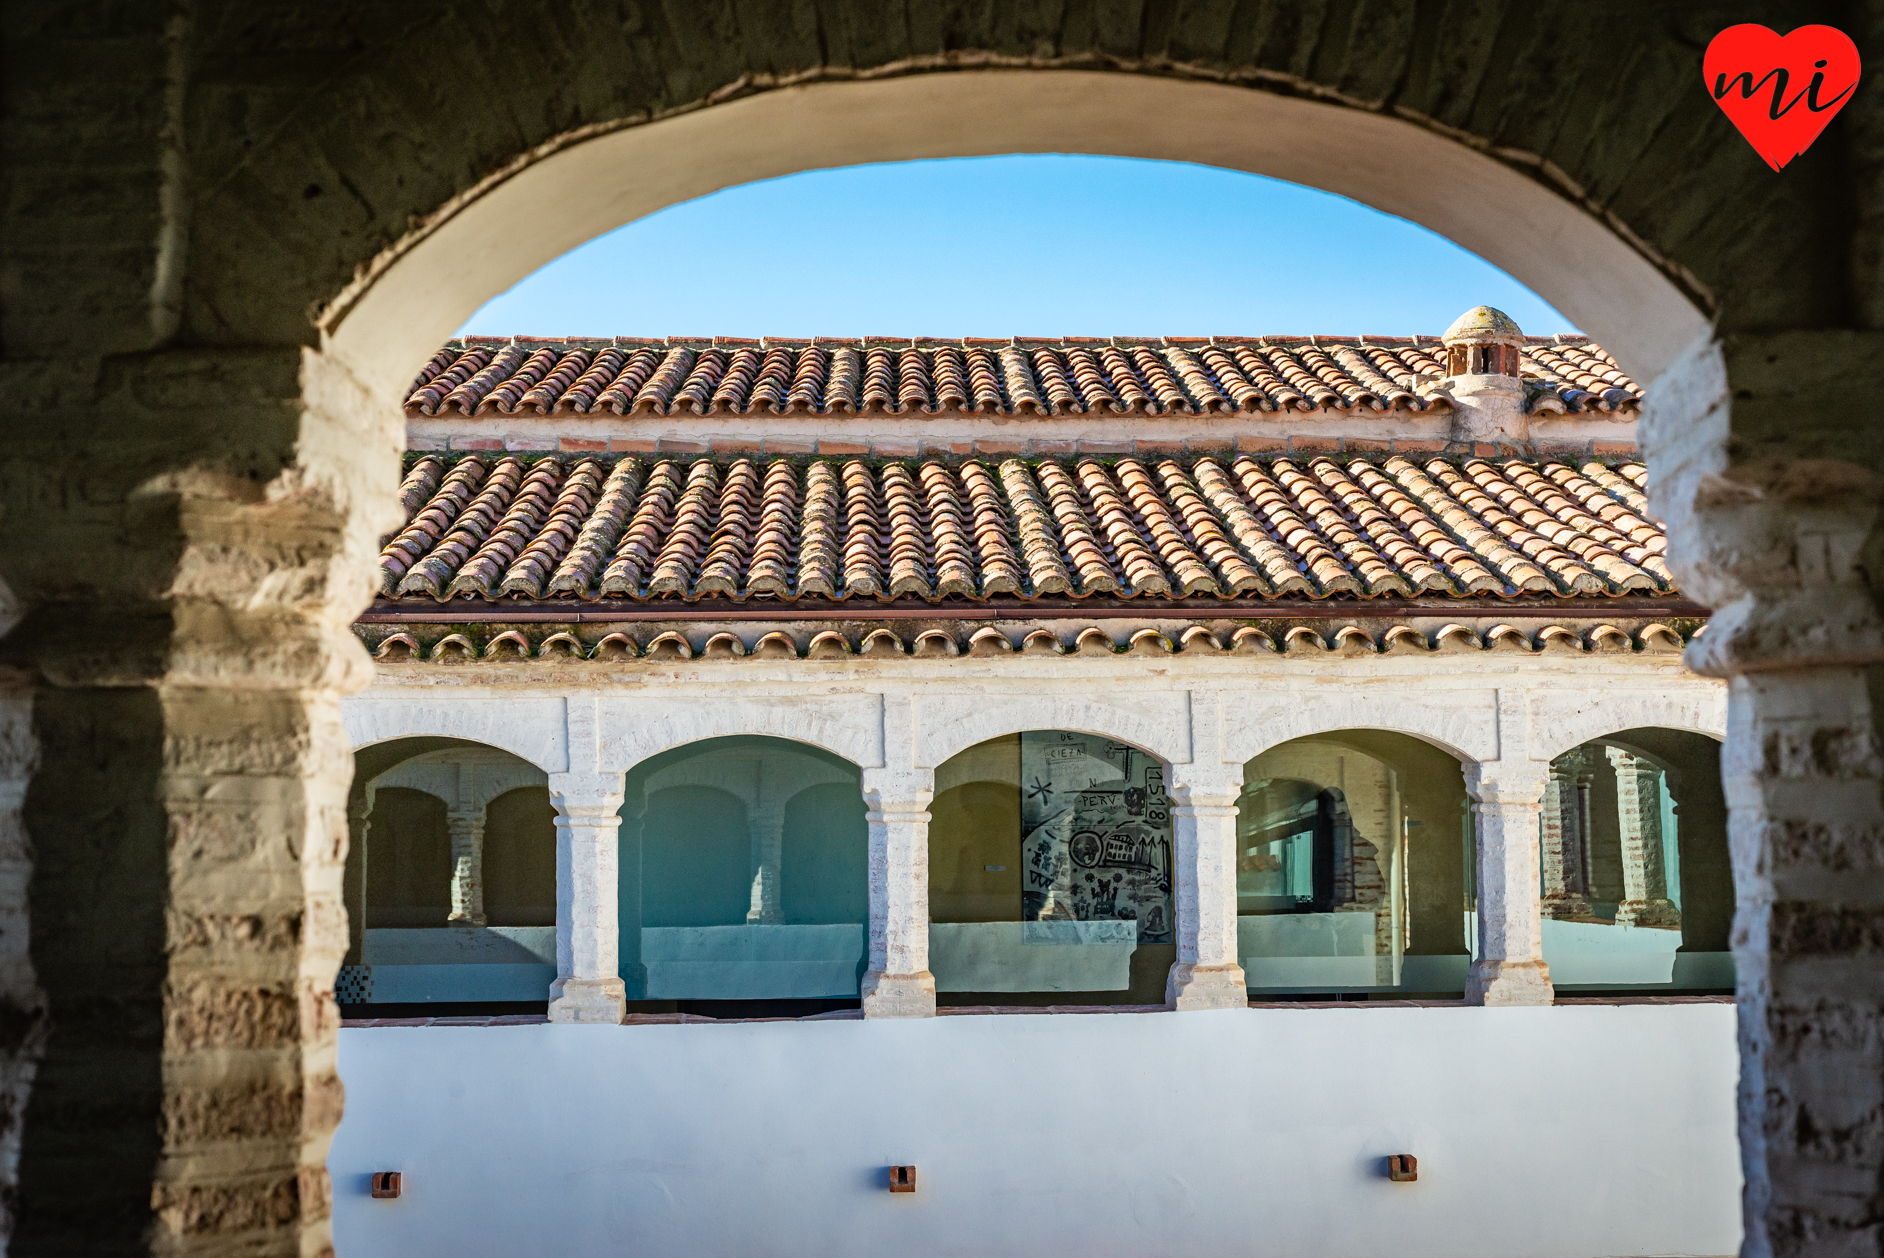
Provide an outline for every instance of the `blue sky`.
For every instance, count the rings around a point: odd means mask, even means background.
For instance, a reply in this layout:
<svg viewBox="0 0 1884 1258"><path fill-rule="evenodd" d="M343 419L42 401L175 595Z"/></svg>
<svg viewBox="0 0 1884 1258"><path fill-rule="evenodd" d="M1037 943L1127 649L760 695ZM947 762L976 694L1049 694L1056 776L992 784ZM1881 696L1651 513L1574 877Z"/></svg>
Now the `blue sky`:
<svg viewBox="0 0 1884 1258"><path fill-rule="evenodd" d="M1203 166L1113 158L1043 155L908 162L816 171L731 188L639 219L564 255L477 310L460 332L492 335L983 336L1439 333L1463 310L1481 303L1499 306L1535 335L1575 330L1563 316L1510 276L1428 230L1340 197L1276 180Z"/></svg>

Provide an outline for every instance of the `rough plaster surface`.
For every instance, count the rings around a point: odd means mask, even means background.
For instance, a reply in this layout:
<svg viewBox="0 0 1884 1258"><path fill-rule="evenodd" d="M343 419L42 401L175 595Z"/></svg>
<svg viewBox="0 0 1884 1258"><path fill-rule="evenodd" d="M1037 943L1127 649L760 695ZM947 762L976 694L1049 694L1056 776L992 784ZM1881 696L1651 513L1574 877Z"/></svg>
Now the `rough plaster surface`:
<svg viewBox="0 0 1884 1258"><path fill-rule="evenodd" d="M1733 1010L1725 1003L1536 1009L1380 1008L949 1017L892 1023L845 1021L606 1027L344 1029L341 1062L351 1104L331 1157L339 1252L361 1258L501 1254L1101 1255L1400 1254L1413 1258L1587 1258L1591 1255L1727 1255L1739 1242L1733 1129ZM400 1169L405 1193L393 1203L367 1197L368 1174ZM1390 1184L1382 1162L1403 1151L1420 1160L1417 1184ZM918 1166L914 1196L886 1192L890 1164ZM1577 1118L1564 1120L1563 1097L1577 1097Z"/></svg>
<svg viewBox="0 0 1884 1258"><path fill-rule="evenodd" d="M1875 700L1884 672L1884 625L1876 606L1877 496L1874 475L1847 462L1805 458L1729 459L1738 444L1729 432L1728 358L1715 343L1702 342L1681 360L1653 396L1647 419L1654 510L1669 523L1671 563L1683 587L1717 608L1706 635L1689 646L1687 659L1698 671L1729 680L1729 731L1721 762L1737 903L1732 937L1740 1000L1740 1143L1745 1179L1746 1256L1874 1253L1884 1241L1884 1015L1877 981L1884 955L1884 716Z"/></svg>

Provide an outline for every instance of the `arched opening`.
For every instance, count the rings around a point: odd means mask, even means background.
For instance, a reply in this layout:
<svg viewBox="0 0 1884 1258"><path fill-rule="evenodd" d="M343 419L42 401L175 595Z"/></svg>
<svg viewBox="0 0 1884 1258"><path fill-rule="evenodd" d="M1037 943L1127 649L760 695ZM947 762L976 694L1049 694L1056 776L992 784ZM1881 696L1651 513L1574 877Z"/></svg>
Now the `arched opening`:
<svg viewBox="0 0 1884 1258"><path fill-rule="evenodd" d="M1176 956L1172 892L1172 823L1163 761L1130 744L1098 734L1048 729L1008 735L966 749L937 768L929 829L930 967L941 1004L1149 1004L1161 1001L1167 973Z"/></svg>
<svg viewBox="0 0 1884 1258"><path fill-rule="evenodd" d="M1374 730L1349 730L1298 738L1268 749L1246 763L1237 826L1238 951L1251 994L1266 997L1453 995L1463 990L1468 959L1466 910L1471 862L1463 772L1453 755L1410 735Z"/></svg>
<svg viewBox="0 0 1884 1258"><path fill-rule="evenodd" d="M619 876L620 970L631 1009L638 1011L756 1012L755 1001L790 1013L856 1005L868 916L868 835L859 768L838 755L776 736L740 735L687 744L652 757L628 771L621 811Z"/></svg>
<svg viewBox="0 0 1884 1258"><path fill-rule="evenodd" d="M544 772L511 753L465 740L421 736L375 744L355 752L355 775L349 802L351 837L343 886L349 911L350 944L336 987L342 1004L370 1006L377 1017L400 1005L534 1005L543 1001L555 972L555 821Z"/></svg>
<svg viewBox="0 0 1884 1258"><path fill-rule="evenodd" d="M1583 743L1553 759L1540 811L1540 867L1543 956L1558 990L1646 989L1691 992L1732 992L1735 980L1729 941L1734 902L1718 741L1702 734L1659 728L1621 730Z"/></svg>

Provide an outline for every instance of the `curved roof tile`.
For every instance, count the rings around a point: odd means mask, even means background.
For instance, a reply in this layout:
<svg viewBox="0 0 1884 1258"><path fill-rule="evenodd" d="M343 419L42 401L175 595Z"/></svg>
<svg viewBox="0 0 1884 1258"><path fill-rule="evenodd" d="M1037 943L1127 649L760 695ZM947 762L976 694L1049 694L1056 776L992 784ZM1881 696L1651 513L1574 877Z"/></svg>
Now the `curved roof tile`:
<svg viewBox="0 0 1884 1258"><path fill-rule="evenodd" d="M1640 466L1522 460L1295 457L1008 459L995 468L979 460L693 460L547 456L534 460L427 454L411 460L400 494L408 520L380 552L381 594L391 598L894 600L1067 596L1290 599L1601 597L1673 595L1662 530L1641 515Z"/></svg>
<svg viewBox="0 0 1884 1258"><path fill-rule="evenodd" d="M408 392L408 414L633 413L721 415L969 412L998 415L1128 413L1150 416L1295 411L1424 411L1449 404L1421 391L1445 376L1442 345L1433 337L1114 338L895 340L684 338L556 341L473 337L450 341L428 362ZM1601 348L1581 337L1528 338L1521 358L1531 411L1539 413L1635 412L1643 392Z"/></svg>

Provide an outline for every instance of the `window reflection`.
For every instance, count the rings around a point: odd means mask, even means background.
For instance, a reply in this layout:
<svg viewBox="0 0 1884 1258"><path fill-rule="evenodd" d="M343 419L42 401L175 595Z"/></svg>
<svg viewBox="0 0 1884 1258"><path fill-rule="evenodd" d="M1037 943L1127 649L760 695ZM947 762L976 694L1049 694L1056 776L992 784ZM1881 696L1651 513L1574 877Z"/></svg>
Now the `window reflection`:
<svg viewBox="0 0 1884 1258"><path fill-rule="evenodd" d="M1138 748L1103 736L1049 729L1009 736L971 747L938 768L930 825L930 965L942 1003L1154 1003L1162 1000L1164 980L1175 955L1171 870L1172 827L1164 764Z"/></svg>
<svg viewBox="0 0 1884 1258"><path fill-rule="evenodd" d="M1373 731L1348 731L1286 742L1249 762L1239 802L1237 858L1238 951L1251 992L1301 996L1373 991L1443 995L1462 990L1467 962L1463 775L1456 760L1439 749L1402 735Z"/></svg>
<svg viewBox="0 0 1884 1258"><path fill-rule="evenodd" d="M1735 982L1727 938L1732 910L1732 887L1725 840L1725 805L1719 784L1719 745L1704 736L1672 730L1634 729L1585 743L1554 759L1540 807L1540 887L1544 957L1556 986L1572 990L1648 986L1687 990L1729 990Z"/></svg>

